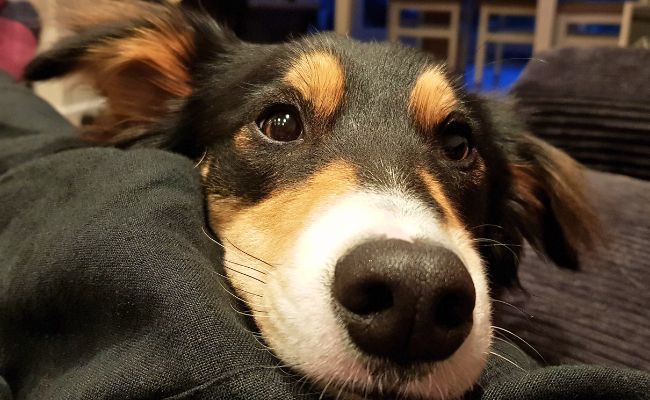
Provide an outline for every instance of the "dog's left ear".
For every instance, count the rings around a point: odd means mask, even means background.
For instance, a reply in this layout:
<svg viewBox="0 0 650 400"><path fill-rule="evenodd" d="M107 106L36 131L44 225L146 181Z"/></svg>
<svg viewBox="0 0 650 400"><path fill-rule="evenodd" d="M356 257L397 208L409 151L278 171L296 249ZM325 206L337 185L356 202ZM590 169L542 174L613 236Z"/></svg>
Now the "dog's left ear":
<svg viewBox="0 0 650 400"><path fill-rule="evenodd" d="M238 43L237 39L208 16L200 15L171 4L141 1L93 0L58 0L58 7L61 11L58 22L74 34L35 58L26 69L25 78L31 81L45 80L73 73L78 74L92 85L107 101L107 110L86 133L87 138L106 144L127 145L155 132L155 125L175 112L192 92L192 70L201 51L209 50L212 56L228 51L228 46Z"/></svg>
<svg viewBox="0 0 650 400"><path fill-rule="evenodd" d="M517 155L508 161L511 181L509 206L520 231L524 237L537 251L546 255L558 266L576 269L579 265L578 253L592 248L599 237L600 229L597 217L591 205L591 200L588 195L582 168L579 164L564 152L529 134L521 134L517 144Z"/></svg>
<svg viewBox="0 0 650 400"><path fill-rule="evenodd" d="M558 266L575 269L579 267L579 254L594 247L599 242L601 227L592 205L583 173L583 167L562 151L528 133L519 113L515 113L515 105L511 102L476 97L475 101L480 105L484 130L489 131L495 147L491 150L493 165L491 204L488 214L488 222L482 234L498 245L485 246L481 250L484 258L490 267L491 281L498 286L508 286L517 281L517 271L524 238L539 253L545 255Z"/></svg>

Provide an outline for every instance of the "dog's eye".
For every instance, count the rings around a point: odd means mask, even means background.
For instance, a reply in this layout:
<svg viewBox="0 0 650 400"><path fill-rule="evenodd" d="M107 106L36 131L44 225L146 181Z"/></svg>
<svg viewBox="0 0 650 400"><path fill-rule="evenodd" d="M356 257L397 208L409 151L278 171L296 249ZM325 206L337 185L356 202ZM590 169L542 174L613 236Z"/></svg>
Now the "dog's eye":
<svg viewBox="0 0 650 400"><path fill-rule="evenodd" d="M276 106L264 112L258 121L258 125L262 133L270 139L281 142L288 142L298 139L302 133L302 123L296 109L290 106Z"/></svg>
<svg viewBox="0 0 650 400"><path fill-rule="evenodd" d="M454 119L449 119L443 126L440 132L440 140L442 151L445 157L451 160L456 161L464 160L472 154L473 148L470 140L471 138L471 128L468 123Z"/></svg>

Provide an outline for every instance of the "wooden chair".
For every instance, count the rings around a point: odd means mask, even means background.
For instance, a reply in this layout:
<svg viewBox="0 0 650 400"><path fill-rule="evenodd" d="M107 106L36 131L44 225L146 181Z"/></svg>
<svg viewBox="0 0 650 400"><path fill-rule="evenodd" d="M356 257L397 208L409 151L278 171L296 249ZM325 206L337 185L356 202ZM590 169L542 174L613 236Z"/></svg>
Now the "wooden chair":
<svg viewBox="0 0 650 400"><path fill-rule="evenodd" d="M650 0L640 0L638 1L626 1L623 8L623 13L618 43L619 47L628 47L634 45L643 40L650 42Z"/></svg>
<svg viewBox="0 0 650 400"><path fill-rule="evenodd" d="M447 43L447 52L446 61L448 66L452 69L456 68L458 63L458 53L460 30L461 1L437 0L389 0L388 35L390 41L397 42L400 38L409 37L418 39L420 41L424 39L444 39ZM403 10L411 10L419 12L420 16L418 26L410 27L403 26L401 23L401 15ZM426 13L448 14L449 18L449 23L445 24L434 24L428 23L424 15Z"/></svg>
<svg viewBox="0 0 650 400"><path fill-rule="evenodd" d="M508 44L533 44L534 38L534 32L508 31L490 31L489 26L490 16L506 17L511 16L524 16L535 17L536 13L536 1L506 0L487 0L481 2L475 58L475 82L478 87L482 82L487 52L487 45L491 43L496 44L495 61L495 71L499 71L502 61L502 55L503 45Z"/></svg>
<svg viewBox="0 0 650 400"><path fill-rule="evenodd" d="M618 34L609 35L603 34L575 33L571 31L571 27L577 25L610 25L621 26L623 10L623 3L619 2L573 2L559 3L557 11L556 28L554 46L557 47L576 46L580 47L593 46L617 46L619 38Z"/></svg>

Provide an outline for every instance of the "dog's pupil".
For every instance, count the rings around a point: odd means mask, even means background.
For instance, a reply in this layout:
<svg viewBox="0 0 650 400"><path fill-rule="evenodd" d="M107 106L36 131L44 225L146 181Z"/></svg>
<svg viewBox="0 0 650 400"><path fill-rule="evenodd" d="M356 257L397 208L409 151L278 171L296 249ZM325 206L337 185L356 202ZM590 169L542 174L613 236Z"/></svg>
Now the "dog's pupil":
<svg viewBox="0 0 650 400"><path fill-rule="evenodd" d="M298 120L291 112L281 112L273 115L264 121L262 128L264 134L270 138L277 141L291 141L296 139L300 136L301 128Z"/></svg>
<svg viewBox="0 0 650 400"><path fill-rule="evenodd" d="M469 146L468 139L462 136L458 135L447 135L443 140L443 149L446 157L450 158L449 159L457 161L462 160L469 155Z"/></svg>

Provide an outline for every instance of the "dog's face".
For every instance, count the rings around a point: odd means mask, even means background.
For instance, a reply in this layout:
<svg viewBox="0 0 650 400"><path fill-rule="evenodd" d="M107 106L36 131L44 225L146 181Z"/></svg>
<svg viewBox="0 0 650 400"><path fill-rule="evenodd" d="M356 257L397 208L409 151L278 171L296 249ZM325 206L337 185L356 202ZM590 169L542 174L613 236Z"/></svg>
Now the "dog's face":
<svg viewBox="0 0 650 400"><path fill-rule="evenodd" d="M95 129L94 137L113 144L157 144L192 156L203 179L210 225L225 248L224 268L235 292L247 304L264 339L280 359L332 393L435 399L458 396L471 387L484 367L491 343L490 289L513 282L523 237L563 266L576 266L576 249L591 242L591 213L584 202L578 168L565 154L525 134L509 106L465 93L447 74L443 66L421 52L402 47L360 43L330 35L319 35L279 45L256 45L239 42L208 19L177 8L132 3L134 20L117 23L110 22L124 11L109 1L71 24L83 33L40 56L27 71L30 79L42 79L74 71L85 73L108 99L108 112Z"/></svg>

